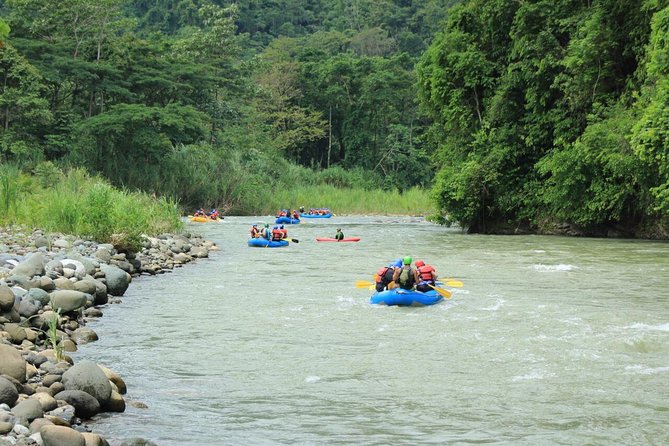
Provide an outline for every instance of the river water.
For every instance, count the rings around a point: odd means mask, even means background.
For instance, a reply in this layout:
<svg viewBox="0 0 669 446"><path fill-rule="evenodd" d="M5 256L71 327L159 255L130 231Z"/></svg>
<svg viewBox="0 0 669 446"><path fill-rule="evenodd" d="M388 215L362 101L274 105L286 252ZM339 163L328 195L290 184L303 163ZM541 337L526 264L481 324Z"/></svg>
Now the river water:
<svg viewBox="0 0 669 446"><path fill-rule="evenodd" d="M109 438L143 437L162 445L453 445L482 444L537 445L669 445L669 259L667 243L537 236L494 236L468 235L414 218L340 216L289 226L289 236L300 241L285 248L247 248L248 227L264 217L227 217L223 223L188 224L188 228L216 242L221 249L208 258L158 277L140 277L132 283L121 304L107 306L104 318L90 324L101 340L81 347L77 355L109 366L123 377L130 389L125 401L143 401L149 409L128 408L125 413L99 417L91 426ZM370 290L355 288L355 280L370 280L378 267L406 254L433 264L440 276L462 279L465 288L453 289L453 298L430 307L406 308L369 305ZM316 243L314 237L333 236L339 226L346 236L361 236L360 243Z"/></svg>

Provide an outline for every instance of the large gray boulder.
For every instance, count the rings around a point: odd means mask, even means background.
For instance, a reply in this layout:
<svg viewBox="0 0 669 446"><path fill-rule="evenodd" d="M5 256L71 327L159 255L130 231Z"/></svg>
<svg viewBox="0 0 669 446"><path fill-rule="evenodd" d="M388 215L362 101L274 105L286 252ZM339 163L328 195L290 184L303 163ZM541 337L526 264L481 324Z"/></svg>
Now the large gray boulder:
<svg viewBox="0 0 669 446"><path fill-rule="evenodd" d="M17 400L19 395L18 391L13 383L9 380L1 376L0 377L0 404L6 404L11 407L12 407Z"/></svg>
<svg viewBox="0 0 669 446"><path fill-rule="evenodd" d="M21 383L26 383L26 362L18 350L8 345L0 344L0 375L7 375L10 377L15 379Z"/></svg>
<svg viewBox="0 0 669 446"><path fill-rule="evenodd" d="M43 275L45 272L45 263L46 263L44 255L40 252L36 252L28 256L25 260L21 262L13 269L12 273L15 275L21 275L30 278L37 275Z"/></svg>
<svg viewBox="0 0 669 446"><path fill-rule="evenodd" d="M112 390L111 384L102 369L95 363L91 361L85 360L74 365L65 372L62 377L62 382L66 390L81 390L91 395L98 401L101 406L105 406L110 398Z"/></svg>
<svg viewBox="0 0 669 446"><path fill-rule="evenodd" d="M98 414L101 410L101 406L97 399L85 391L79 390L65 390L54 395L54 399L65 401L75 408L75 415L83 419L89 419Z"/></svg>
<svg viewBox="0 0 669 446"><path fill-rule="evenodd" d="M109 265L101 264L100 269L105 275L107 290L108 293L114 296L122 296L125 292L130 284L131 278L130 274L118 267L113 265Z"/></svg>
<svg viewBox="0 0 669 446"><path fill-rule="evenodd" d="M51 305L54 310L60 309L63 313L75 310L86 305L87 299L86 294L82 292L74 290L57 290L50 293L51 301Z"/></svg>

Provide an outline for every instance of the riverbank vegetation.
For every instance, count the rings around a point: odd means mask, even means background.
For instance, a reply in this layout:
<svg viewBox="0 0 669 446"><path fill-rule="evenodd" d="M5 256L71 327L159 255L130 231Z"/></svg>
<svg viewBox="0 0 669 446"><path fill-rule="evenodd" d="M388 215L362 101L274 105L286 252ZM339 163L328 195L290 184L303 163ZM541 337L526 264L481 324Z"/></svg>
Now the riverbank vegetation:
<svg viewBox="0 0 669 446"><path fill-rule="evenodd" d="M652 0L536 1L531 2L470 0L450 10L447 23L424 54L417 70L422 102L433 118L433 135L439 147L435 157L439 164L435 189L441 209L453 219L465 223L472 231L495 232L504 227L549 231L568 223L581 234L669 237L669 122L666 111L669 105L669 66L667 62L669 27L669 2Z"/></svg>
<svg viewBox="0 0 669 446"><path fill-rule="evenodd" d="M201 206L219 208L231 214L257 214L291 205L326 206L346 212L393 213L392 207L412 190L431 190L432 207L411 199L407 214L433 209L441 222L456 222L474 232L551 232L669 238L669 144L666 139L669 74L666 61L669 5L665 0L534 1L434 0L413 3L390 0L298 0L238 2L219 0L167 0L156 2L129 0L4 0L0 2L0 120L0 161L14 163L28 173L45 160L65 169L77 167L105 178L113 186L173 200L188 211ZM323 203L300 199L306 192L322 194ZM342 201L357 194L356 202Z"/></svg>
<svg viewBox="0 0 669 446"><path fill-rule="evenodd" d="M140 248L143 234L154 236L162 233L179 231L182 226L179 207L174 202L164 198L154 198L141 192L130 192L114 188L106 180L88 175L85 171L77 169L63 173L51 163L39 164L34 175L23 174L18 168L8 165L0 165L0 224L5 225L17 224L44 229L48 231L80 235L101 242L114 244L118 249L136 251Z"/></svg>

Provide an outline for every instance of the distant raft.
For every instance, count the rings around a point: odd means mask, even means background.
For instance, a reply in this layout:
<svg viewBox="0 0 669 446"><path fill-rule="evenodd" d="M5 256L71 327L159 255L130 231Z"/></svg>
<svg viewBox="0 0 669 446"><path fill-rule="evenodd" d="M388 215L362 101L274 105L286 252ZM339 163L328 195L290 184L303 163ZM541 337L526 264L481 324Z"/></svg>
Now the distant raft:
<svg viewBox="0 0 669 446"><path fill-rule="evenodd" d="M328 237L318 237L317 236L316 241L321 242L356 242L360 241L360 237L346 237L341 240L337 240L336 238Z"/></svg>
<svg viewBox="0 0 669 446"><path fill-rule="evenodd" d="M334 215L330 212L321 214L316 213L312 214L306 213L300 213L300 217L303 218L330 218Z"/></svg>
<svg viewBox="0 0 669 446"><path fill-rule="evenodd" d="M275 224L299 224L301 220L285 216L280 216L282 217L277 217L275 221Z"/></svg>
<svg viewBox="0 0 669 446"><path fill-rule="evenodd" d="M221 218L217 218L213 219L209 217L205 216L193 216L192 218L191 216L191 221L196 222L216 222L221 221Z"/></svg>
<svg viewBox="0 0 669 446"><path fill-rule="evenodd" d="M395 288L373 294L370 299L370 304L375 304L393 306L424 306L433 305L443 300L443 297L433 290L425 292L406 290L399 288Z"/></svg>
<svg viewBox="0 0 669 446"><path fill-rule="evenodd" d="M250 238L247 243L249 247L256 247L267 248L265 247L274 248L289 246L289 242L285 240L275 241L270 241L264 238Z"/></svg>

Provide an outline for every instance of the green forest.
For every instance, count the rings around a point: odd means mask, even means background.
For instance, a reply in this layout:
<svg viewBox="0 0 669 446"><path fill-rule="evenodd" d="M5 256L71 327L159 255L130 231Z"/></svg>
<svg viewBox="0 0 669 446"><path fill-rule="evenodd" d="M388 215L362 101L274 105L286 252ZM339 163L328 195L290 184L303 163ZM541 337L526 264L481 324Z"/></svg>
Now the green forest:
<svg viewBox="0 0 669 446"><path fill-rule="evenodd" d="M165 198L187 210L200 206L217 207L232 215L266 213L273 197L291 190L314 187L400 194L423 189L432 195L437 221L484 233L567 233L580 235L669 238L669 1L655 0L65 0L0 0L0 163L43 178L75 167L101 177L117 188Z"/></svg>

